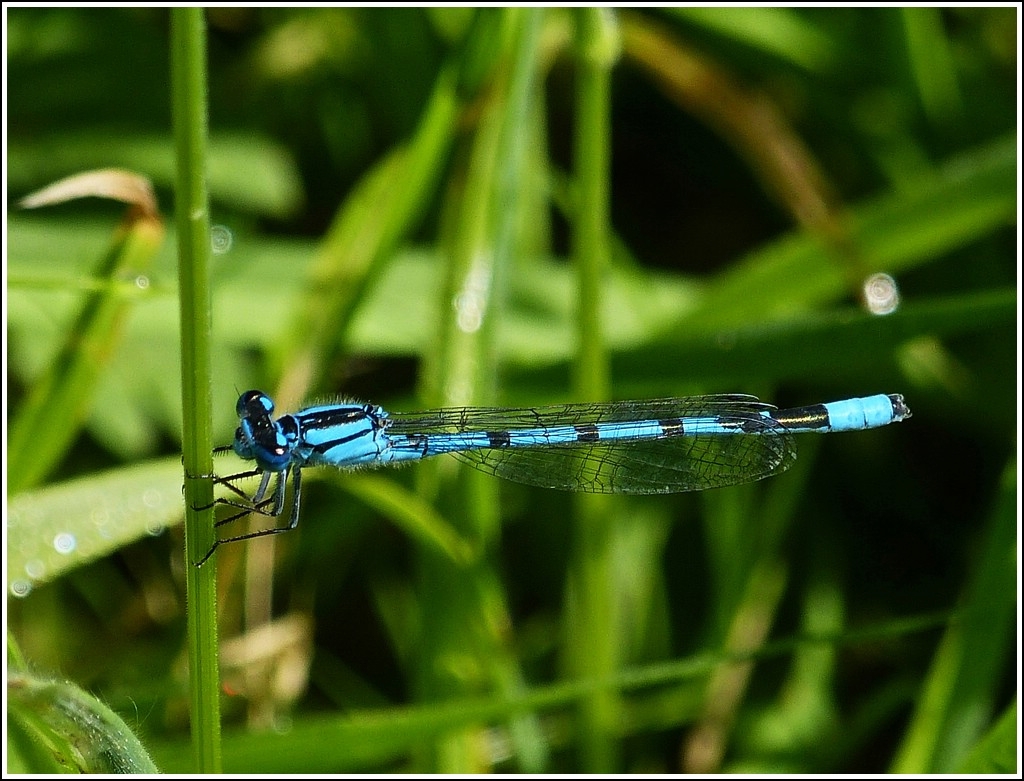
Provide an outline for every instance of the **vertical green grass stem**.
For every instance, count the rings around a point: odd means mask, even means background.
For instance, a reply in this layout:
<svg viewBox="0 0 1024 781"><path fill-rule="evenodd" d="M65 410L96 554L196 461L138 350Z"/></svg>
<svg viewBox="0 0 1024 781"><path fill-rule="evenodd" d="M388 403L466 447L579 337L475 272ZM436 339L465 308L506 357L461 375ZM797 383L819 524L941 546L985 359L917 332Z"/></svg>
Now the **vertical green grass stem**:
<svg viewBox="0 0 1024 781"><path fill-rule="evenodd" d="M213 510L196 511L213 501L212 467L211 324L209 277L210 240L208 196L205 177L207 137L205 39L205 26L202 8L186 7L172 9L171 52L173 119L177 166L175 205L179 252L179 287L182 367L183 459L185 474L185 561L191 708L191 728L196 772L217 773L221 772L220 747L219 683L216 611L216 557L211 558L202 569L192 565L203 557L213 543Z"/></svg>
<svg viewBox="0 0 1024 781"><path fill-rule="evenodd" d="M610 359L602 332L602 291L610 257L609 202L610 157L610 73L617 56L618 44L613 13L607 9L581 9L576 16L576 85L572 251L577 277L577 352L574 363L574 397L579 400L607 400L611 394ZM614 498L596 495L574 496L575 534L568 581L568 637L566 662L571 674L585 680L604 680L612 676L619 663L619 626L615 585L615 554ZM609 772L617 766L616 736L619 710L617 694L611 690L598 688L580 704L580 756L586 772Z"/></svg>

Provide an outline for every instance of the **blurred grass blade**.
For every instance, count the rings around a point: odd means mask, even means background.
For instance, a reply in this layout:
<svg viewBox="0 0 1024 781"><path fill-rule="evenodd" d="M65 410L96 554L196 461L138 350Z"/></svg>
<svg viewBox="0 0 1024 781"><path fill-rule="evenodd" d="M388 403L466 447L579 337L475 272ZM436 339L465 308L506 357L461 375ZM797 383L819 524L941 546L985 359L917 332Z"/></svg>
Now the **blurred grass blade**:
<svg viewBox="0 0 1024 781"><path fill-rule="evenodd" d="M136 205L129 213L129 221L117 230L110 248L96 270L95 277L110 283L86 294L80 313L69 328L64 342L49 368L34 384L10 424L8 443L8 491L13 494L40 483L65 454L79 432L89 409L97 382L120 339L124 322L133 300L116 282L137 275L149 266L159 249L164 235L163 225L158 216ZM39 194L29 202L51 203L71 197L106 194L102 183L112 181L109 175L101 179L93 178L87 187Z"/></svg>
<svg viewBox="0 0 1024 781"><path fill-rule="evenodd" d="M318 257L313 266L308 291L287 339L277 351L278 374L284 377L275 398L283 408L298 404L319 382L320 373L332 365L332 357L370 285L403 238L413 228L437 186L442 166L453 141L459 105L456 94L457 74L451 66L441 72L414 138L404 147L395 150L363 177L338 213L322 242Z"/></svg>
<svg viewBox="0 0 1024 781"><path fill-rule="evenodd" d="M495 337L507 307L507 292L517 252L522 205L533 200L522 191L536 109L537 47L543 12L536 9L477 10L481 24L473 29L488 40L466 45L469 54L484 57L490 64L477 63L474 69L493 76L481 89L483 105L457 186L449 188L447 251L444 285L438 311L451 313L438 319L435 338L427 348L420 383L422 399L430 406L494 403L497 384ZM498 700L513 696L526 684L505 628L511 624L506 597L492 559L500 515L497 486L479 473L458 472L441 462L417 469L418 486L423 496L443 495L453 508L446 515L481 554L469 566L453 570L449 562L424 549L418 560L422 639L414 673L416 689L429 700L449 699L486 685ZM423 749L421 763L437 772L472 772L491 767L492 759L477 752L478 730L456 730ZM545 745L538 723L529 716L513 712L509 730L509 752L521 769L536 772L545 765ZM478 672L469 678L451 669L449 660L463 656Z"/></svg>
<svg viewBox="0 0 1024 781"><path fill-rule="evenodd" d="M672 7L665 10L679 19L723 37L814 72L828 72L836 60L835 42L815 24L791 8L751 7L702 7L698 6Z"/></svg>
<svg viewBox="0 0 1024 781"><path fill-rule="evenodd" d="M139 740L120 717L102 702L71 683L41 679L23 672L7 678L7 736L4 773L60 774L74 772L89 774L156 774L157 769Z"/></svg>
<svg viewBox="0 0 1024 781"><path fill-rule="evenodd" d="M167 134L151 134L137 127L130 132L110 128L88 129L69 128L41 136L12 138L8 147L8 189L16 192L32 186L43 177L60 175L68 170L115 165L145 171L159 189L172 189L175 178L174 147ZM255 130L242 132L215 131L210 138L208 182L213 200L228 209L281 219L296 215L303 203L304 197L300 176L289 150L272 137Z"/></svg>
<svg viewBox="0 0 1024 781"><path fill-rule="evenodd" d="M957 769L957 773L989 776L997 774L1020 774L1019 760L1020 756L1019 749L1020 730L1018 720L1018 704L1016 698L994 725L974 747L969 755Z"/></svg>
<svg viewBox="0 0 1024 781"><path fill-rule="evenodd" d="M958 62L947 36L941 9L932 7L918 6L901 8L909 70L915 84L922 109L932 124L940 128L964 117L965 108L957 78Z"/></svg>
<svg viewBox="0 0 1024 781"><path fill-rule="evenodd" d="M1005 469L995 508L991 514L973 576L968 582L955 620L946 631L926 680L912 720L892 767L894 773L953 773L989 721L1001 681L1005 655L1009 650L1015 619L1016 591L1014 587L1017 550L1017 464L1012 461Z"/></svg>
<svg viewBox="0 0 1024 781"><path fill-rule="evenodd" d="M931 632L948 620L947 614L905 617L857 631L802 636L773 641L757 649L731 654L722 652L706 653L622 669L609 679L564 681L521 689L505 696L459 696L447 701L388 707L322 716L308 715L282 734L235 729L224 738L225 761L229 772L243 772L246 767L259 767L263 773L353 772L385 767L410 755L423 743L451 731L478 725L505 723L519 713L539 714L569 707L602 690L615 690L627 694L700 680L721 664L791 655L796 648L818 645L840 647L894 639L921 632ZM165 773L187 771L187 760L178 744L165 743L151 748ZM688 706L660 716L665 727L678 727L693 721L701 704L697 698L687 698ZM620 726L627 737L634 730L641 734L648 725L625 722ZM572 736L562 734L563 742Z"/></svg>
<svg viewBox="0 0 1024 781"><path fill-rule="evenodd" d="M851 255L840 203L819 163L771 92L753 88L738 76L726 62L720 62L706 51L689 45L646 17L624 14L623 39L627 56L643 68L671 99L684 111L708 126L737 152L765 190L788 212L793 221L817 236L840 256ZM735 19L737 9L708 9L710 16ZM753 13L758 15L759 27L772 18L761 14L762 9L748 9L747 22L753 22Z"/></svg>
<svg viewBox="0 0 1024 781"><path fill-rule="evenodd" d="M42 206L57 204L84 197L102 197L123 202L134 207L148 217L158 218L158 207L151 183L146 177L121 169L100 169L71 176L47 186L23 198L18 204L23 208L38 208Z"/></svg>
<svg viewBox="0 0 1024 781"><path fill-rule="evenodd" d="M618 384L620 391L629 393L629 387L668 393L689 386L769 383L823 373L836 377L861 377L866 366L878 367L882 360L896 361L896 349L917 337L941 339L1011 326L1017 316L1017 289L1009 288L907 302L896 312L882 318L851 307L819 314L796 315L770 323L756 323L720 330L700 328L673 338L659 337L641 345L613 350L613 376L628 378ZM568 369L567 360L545 368L511 367L507 373L506 391L516 395L543 394L563 381Z"/></svg>
<svg viewBox="0 0 1024 781"><path fill-rule="evenodd" d="M351 473L344 476L343 484L346 490L405 530L409 535L450 559L454 565L467 565L475 556L474 550L438 512L432 505L414 493L407 490L393 480L375 475Z"/></svg>
<svg viewBox="0 0 1024 781"><path fill-rule="evenodd" d="M947 161L941 167L897 191L890 191L852 208L849 239L872 265L865 272L880 270L894 275L923 265L1011 223L1016 213L1017 139L1011 136ZM847 269L831 255L820 239L805 233L795 233L747 256L713 281L697 309L684 315L673 331L702 326L707 328L773 318L802 306L812 306L859 293L860 278L850 278Z"/></svg>
<svg viewBox="0 0 1024 781"><path fill-rule="evenodd" d="M182 520L181 461L173 457L111 470L22 493L9 499L7 521L7 588L10 595L23 597L36 585L51 581L75 568L107 555L139 539L159 533L166 527Z"/></svg>
<svg viewBox="0 0 1024 781"><path fill-rule="evenodd" d="M656 340L643 349L621 354L615 362L615 372L630 370L628 376L638 379L655 372L663 376L668 364L682 381L694 381L715 377L747 377L759 381L785 379L815 373L858 373L910 339L922 336L941 338L977 332L1007 325L1016 317L1016 290L1000 289L938 299L909 301L892 314L882 317L851 308L824 313L796 316L779 322L744 326L716 333L699 333L669 341ZM652 367L651 360L655 354L663 356ZM826 343L829 350L819 349Z"/></svg>
<svg viewBox="0 0 1024 781"><path fill-rule="evenodd" d="M605 401L611 397L610 361L605 324L608 269L610 260L611 78L623 44L615 10L589 7L574 12L574 57L573 178L575 197L571 214L571 253L576 285L576 332L572 390L579 401ZM564 636L577 638L564 650L563 663L569 675L586 681L612 678L623 657L622 628L626 619L619 587L624 575L642 564L625 556L615 510L621 506L613 496L583 495L573 497L573 532L567 573ZM587 772L608 773L620 766L619 726L623 707L615 691L599 691L579 703L577 732L581 765Z"/></svg>

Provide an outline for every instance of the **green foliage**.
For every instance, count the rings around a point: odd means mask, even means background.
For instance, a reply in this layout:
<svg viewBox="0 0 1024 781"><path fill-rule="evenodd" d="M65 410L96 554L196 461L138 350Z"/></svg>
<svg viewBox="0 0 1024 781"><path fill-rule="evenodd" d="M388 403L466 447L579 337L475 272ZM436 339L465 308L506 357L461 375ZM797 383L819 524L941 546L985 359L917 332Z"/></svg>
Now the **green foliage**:
<svg viewBox="0 0 1024 781"><path fill-rule="evenodd" d="M958 769L962 774L1012 774L1019 773L1018 755L1019 733L1017 705L1015 700L1006 710L985 736L977 744Z"/></svg>
<svg viewBox="0 0 1024 781"><path fill-rule="evenodd" d="M195 244L170 217L183 190L171 129L169 14L161 9L12 8L8 13L8 190L11 203L71 173L118 166L153 181L165 227L132 239L139 215L86 199L8 213L8 735L10 772L151 769L117 716L77 687L28 676L24 669L59 671L122 715L165 773L196 770L188 723L217 715L186 681L186 616L221 664L224 770L239 773L399 771L414 772L1012 772L1016 732L1013 656L1018 343L1016 36L1014 8L754 8L629 10L224 7L207 10L209 152L189 186L208 188L214 234L208 368L199 331L182 341L180 311L190 329L202 320L203 293L178 282L178 241ZM182 411L181 350L213 397L213 441L230 442L238 392L262 386L284 411L313 399L355 395L397 410L453 404L516 404L734 391L794 405L881 392L903 392L915 415L898 427L801 441L796 467L766 483L682 496L585 501L463 473L452 458L374 474L307 470L299 531L217 550L219 638L184 589L198 575L182 555L182 432L204 427L202 403ZM900 300L891 315L874 314L861 303L864 280L879 271L896 278ZM44 714L91 713L81 743ZM226 456L217 472L244 468Z"/></svg>
<svg viewBox="0 0 1024 781"><path fill-rule="evenodd" d="M121 718L100 701L71 683L41 679L23 672L14 672L9 669L7 683L8 732L7 773L87 773L91 774L156 773L157 769L139 741Z"/></svg>

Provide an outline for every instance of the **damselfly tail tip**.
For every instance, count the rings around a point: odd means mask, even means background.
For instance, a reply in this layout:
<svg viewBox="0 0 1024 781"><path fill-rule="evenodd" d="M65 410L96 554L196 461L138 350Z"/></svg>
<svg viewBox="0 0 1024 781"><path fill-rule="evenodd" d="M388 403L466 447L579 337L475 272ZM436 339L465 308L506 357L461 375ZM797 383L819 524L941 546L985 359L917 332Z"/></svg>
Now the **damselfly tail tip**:
<svg viewBox="0 0 1024 781"><path fill-rule="evenodd" d="M898 422L907 419L913 415L905 402L902 394L889 394L889 398L892 404L893 410L893 421Z"/></svg>

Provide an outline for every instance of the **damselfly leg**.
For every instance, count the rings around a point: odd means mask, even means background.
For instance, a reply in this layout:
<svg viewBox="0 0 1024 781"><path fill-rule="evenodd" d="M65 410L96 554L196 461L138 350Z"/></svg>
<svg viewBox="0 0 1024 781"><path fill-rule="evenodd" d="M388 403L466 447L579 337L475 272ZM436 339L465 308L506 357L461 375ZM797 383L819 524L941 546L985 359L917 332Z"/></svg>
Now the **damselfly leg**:
<svg viewBox="0 0 1024 781"><path fill-rule="evenodd" d="M230 498L218 497L211 504L195 509L206 510L220 505L235 508L240 511L213 523L217 529L254 514L265 518L280 519L284 513L289 476L292 483L292 495L287 524L258 530L240 535L216 539L210 549L196 565L201 567L221 544L253 539L292 530L298 524L301 492L301 469L295 465L280 472L273 472L256 469L225 476L213 475L214 483L225 487L245 501L238 501ZM251 496L235 484L239 481L252 478L260 475L259 487ZM275 487L268 497L268 490L273 479ZM219 448L214 452L223 450Z"/></svg>

